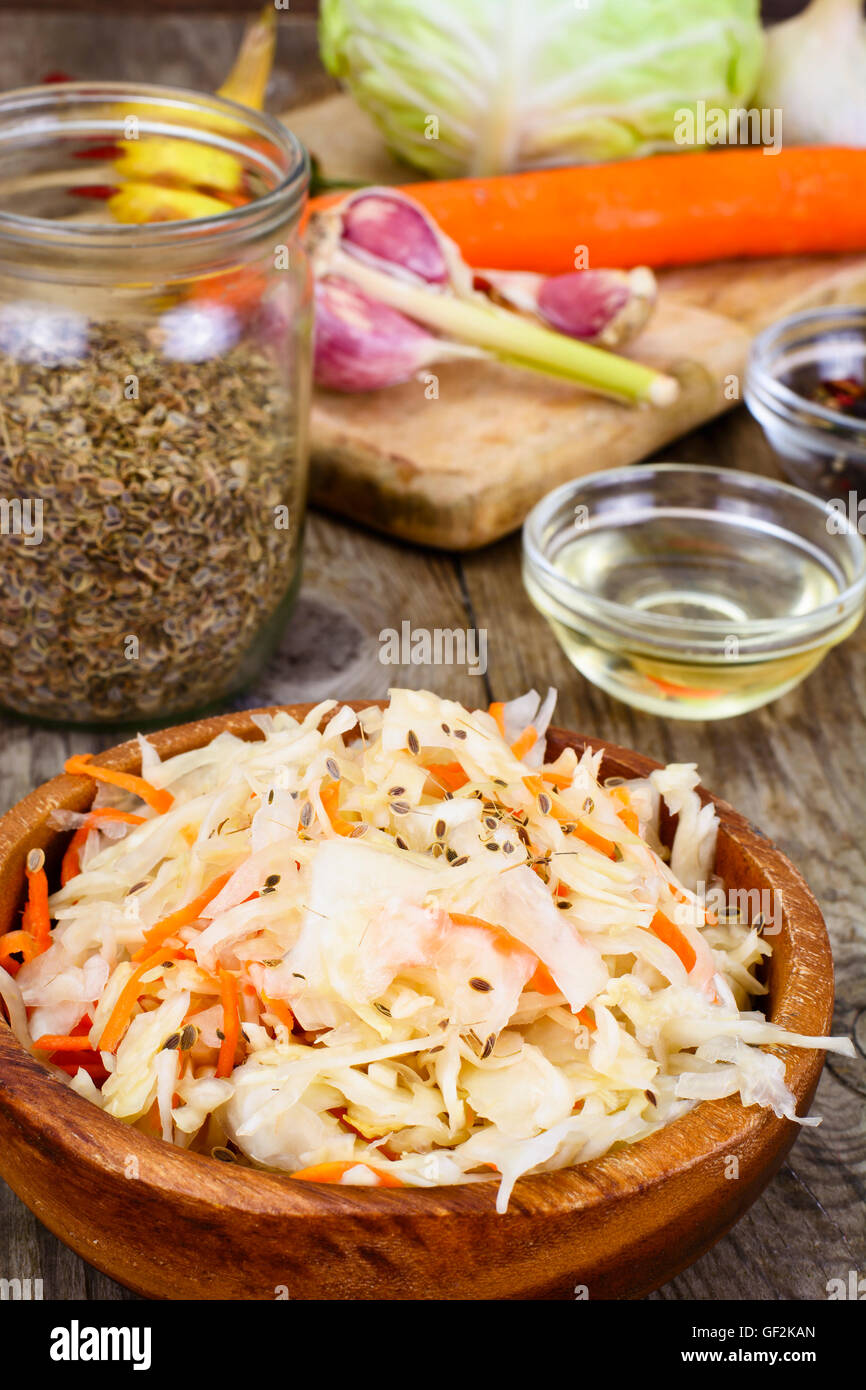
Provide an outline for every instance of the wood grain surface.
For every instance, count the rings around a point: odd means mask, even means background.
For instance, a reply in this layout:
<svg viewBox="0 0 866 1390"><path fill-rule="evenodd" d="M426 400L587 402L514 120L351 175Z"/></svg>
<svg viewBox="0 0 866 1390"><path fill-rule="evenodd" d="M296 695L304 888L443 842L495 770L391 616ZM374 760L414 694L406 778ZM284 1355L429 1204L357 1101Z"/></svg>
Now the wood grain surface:
<svg viewBox="0 0 866 1390"><path fill-rule="evenodd" d="M858 1059L829 1058L813 1106L825 1122L802 1133L782 1170L738 1225L693 1266L650 1297L657 1299L825 1299L827 1280L866 1270L866 966L866 628L833 652L803 686L763 710L718 724L667 723L623 706L584 681L570 666L522 591L517 537L465 557L417 550L313 513L308 532L304 586L296 616L271 667L242 703L250 705L312 699L338 691L343 698L381 697L390 685L424 686L470 703L553 683L560 689L557 722L640 750L663 761L698 761L705 782L766 831L801 869L824 910L836 959L837 997L835 1028L858 1039ZM233 19L208 21L206 44L201 20L148 20L114 9L110 24L87 15L6 13L0 16L0 87L19 85L61 65L81 76L151 76L144 61L162 51L174 65L169 79L206 87L216 67L226 67L241 23ZM6 1189L0 1188L0 1277L42 1278L46 1299L125 1299L133 1297L69 1251ZM39 730L8 718L0 721L0 810L57 772L71 751L96 751L117 741L117 736ZM416 627L484 628L489 634L489 669L476 678L457 667L388 667L379 662L379 633L406 620ZM666 449L663 457L778 473L759 431L741 409ZM312 27L297 19L282 37L279 81L305 101L329 90L327 79L310 65ZM299 70L287 58L290 49L303 54Z"/></svg>

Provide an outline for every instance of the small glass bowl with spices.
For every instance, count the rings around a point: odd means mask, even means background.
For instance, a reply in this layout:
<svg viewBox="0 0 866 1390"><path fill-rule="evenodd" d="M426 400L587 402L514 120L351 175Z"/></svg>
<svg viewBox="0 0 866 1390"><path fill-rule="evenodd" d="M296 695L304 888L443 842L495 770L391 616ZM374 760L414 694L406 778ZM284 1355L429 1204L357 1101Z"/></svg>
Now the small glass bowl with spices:
<svg viewBox="0 0 866 1390"><path fill-rule="evenodd" d="M216 706L252 680L279 640L298 587L305 499L312 303L308 268L296 234L308 187L308 162L299 141L278 122L227 100L167 88L101 83L73 83L9 93L0 104L0 704L23 715L56 722L92 724L165 721Z"/></svg>
<svg viewBox="0 0 866 1390"><path fill-rule="evenodd" d="M753 341L743 394L750 413L758 420L790 481L829 500L857 506L866 500L866 306L818 308L791 315L768 327Z"/></svg>

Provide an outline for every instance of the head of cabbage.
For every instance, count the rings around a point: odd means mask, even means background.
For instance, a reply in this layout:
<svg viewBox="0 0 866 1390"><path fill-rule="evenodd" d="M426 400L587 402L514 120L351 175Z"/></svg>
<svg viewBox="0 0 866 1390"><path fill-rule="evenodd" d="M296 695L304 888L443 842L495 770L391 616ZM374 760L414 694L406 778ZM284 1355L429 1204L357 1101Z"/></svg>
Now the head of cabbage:
<svg viewBox="0 0 866 1390"><path fill-rule="evenodd" d="M747 101L757 85L764 46L757 0L517 0L321 0L320 36L323 61L376 121L393 153L435 177L482 175L543 166L611 160L681 147L674 140L677 120L700 100L726 111Z"/></svg>

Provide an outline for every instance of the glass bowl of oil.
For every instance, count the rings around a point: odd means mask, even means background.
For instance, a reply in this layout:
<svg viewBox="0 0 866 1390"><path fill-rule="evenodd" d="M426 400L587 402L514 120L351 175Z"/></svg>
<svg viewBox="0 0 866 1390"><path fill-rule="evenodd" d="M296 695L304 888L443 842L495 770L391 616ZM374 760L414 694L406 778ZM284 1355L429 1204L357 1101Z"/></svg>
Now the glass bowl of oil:
<svg viewBox="0 0 866 1390"><path fill-rule="evenodd" d="M528 516L523 530L523 577L530 599L549 622L569 659L586 678L630 705L671 718L702 720L730 717L764 705L792 689L815 668L829 649L852 633L862 618L866 599L866 547L855 518L810 493L758 475L706 466L659 463L600 472L565 484L542 499Z"/></svg>

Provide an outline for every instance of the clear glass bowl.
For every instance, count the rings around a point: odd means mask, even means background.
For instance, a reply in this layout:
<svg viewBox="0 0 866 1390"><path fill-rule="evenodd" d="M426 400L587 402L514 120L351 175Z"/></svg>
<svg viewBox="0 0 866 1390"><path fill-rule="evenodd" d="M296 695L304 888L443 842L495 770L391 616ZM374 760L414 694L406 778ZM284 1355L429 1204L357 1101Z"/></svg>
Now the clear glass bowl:
<svg viewBox="0 0 866 1390"><path fill-rule="evenodd" d="M308 159L296 138L276 121L219 98L166 88L104 83L69 83L6 94L0 105L0 704L23 715L67 723L165 722L218 705L250 682L278 640L297 590L306 489L312 295L308 267L295 233L308 188Z"/></svg>
<svg viewBox="0 0 866 1390"><path fill-rule="evenodd" d="M860 384L866 382L866 307L828 307L797 313L774 324L755 338L750 354L744 389L745 402L752 415L760 423L785 472L794 483L857 513L857 504L866 498L866 418L858 419L809 399L824 380L852 379Z"/></svg>
<svg viewBox="0 0 866 1390"><path fill-rule="evenodd" d="M811 494L756 475L709 467L661 463L610 470L570 482L548 494L530 513L523 530L523 578L531 600L548 621L572 663L589 680L630 705L667 717L705 720L732 716L765 704L797 685L861 620L866 599L866 545L851 521Z"/></svg>

